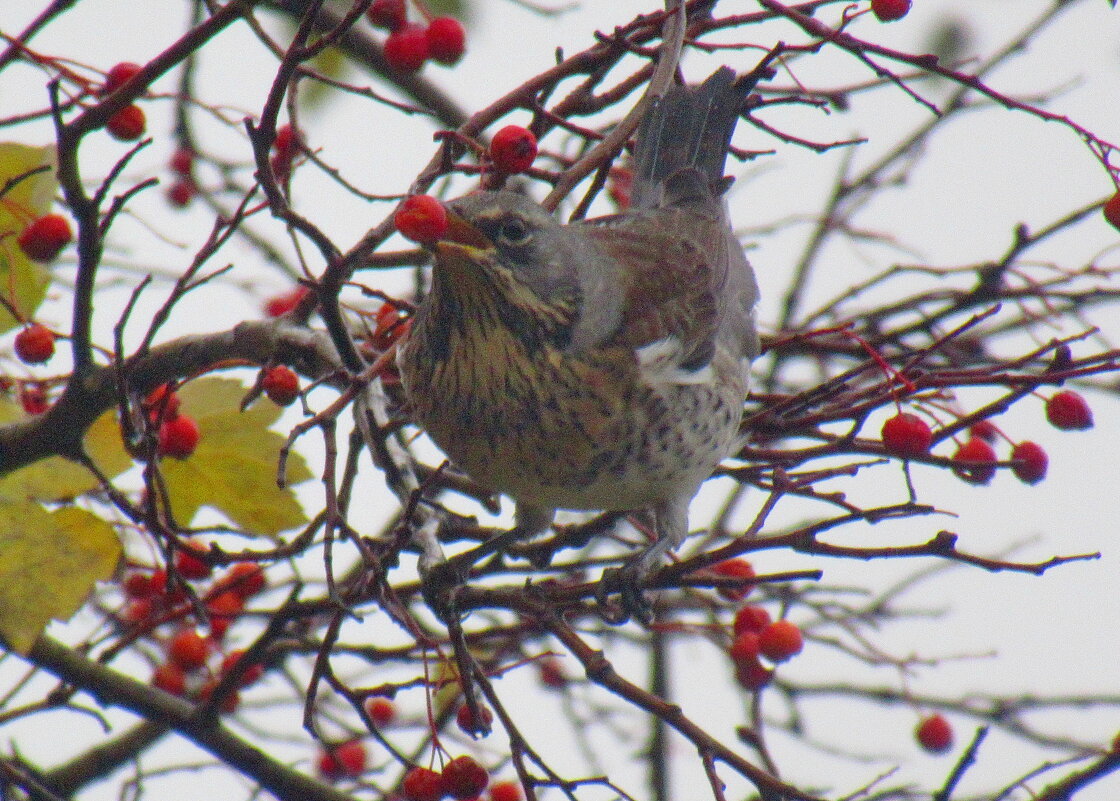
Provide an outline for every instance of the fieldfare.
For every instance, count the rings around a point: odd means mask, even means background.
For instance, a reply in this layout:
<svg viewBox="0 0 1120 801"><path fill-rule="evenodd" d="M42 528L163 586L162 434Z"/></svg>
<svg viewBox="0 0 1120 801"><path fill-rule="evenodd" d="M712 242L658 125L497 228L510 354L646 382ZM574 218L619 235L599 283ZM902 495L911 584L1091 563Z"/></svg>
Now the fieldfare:
<svg viewBox="0 0 1120 801"><path fill-rule="evenodd" d="M758 284L729 223L722 195L729 182L722 174L732 134L754 80L724 67L698 86L673 85L650 109L635 135L631 208L620 214L563 225L532 199L512 191L479 191L447 203L451 225L445 238L434 245L435 263L431 287L420 306L398 362L411 414L453 462L477 482L516 500L516 528L475 549L472 559L547 528L556 509L648 511L657 540L605 579L607 588L620 591L626 611L647 617L639 583L688 532L688 505L702 483L736 446L750 362L759 352L754 316Z"/></svg>

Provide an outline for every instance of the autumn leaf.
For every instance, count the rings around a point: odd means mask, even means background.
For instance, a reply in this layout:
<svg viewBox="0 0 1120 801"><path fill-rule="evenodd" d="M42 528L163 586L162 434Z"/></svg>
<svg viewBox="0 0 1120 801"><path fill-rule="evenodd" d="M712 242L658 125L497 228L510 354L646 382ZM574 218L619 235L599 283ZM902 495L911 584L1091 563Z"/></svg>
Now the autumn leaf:
<svg viewBox="0 0 1120 801"><path fill-rule="evenodd" d="M17 238L28 223L49 211L57 186L54 168L54 150L51 146L35 147L14 143L0 143L0 253L0 290L9 302L26 318L31 318L45 297L51 275L46 267L29 259L18 246ZM5 305L0 305L0 333L10 330L20 322L8 310ZM50 168L37 173L32 171L43 166Z"/></svg>
<svg viewBox="0 0 1120 801"><path fill-rule="evenodd" d="M184 385L179 391L182 413L191 415L198 423L201 434L198 446L191 456L183 460L168 458L161 461L161 470L167 485L172 511L179 524L188 525L202 505L212 507L246 531L271 536L305 523L307 519L290 486L311 478L311 473L302 457L294 453L289 456L287 467L287 488L279 488L276 482L278 455L286 437L268 428L280 417L281 410L270 402L259 402L243 412L238 409L246 390L240 382L231 379L203 378Z"/></svg>
<svg viewBox="0 0 1120 801"><path fill-rule="evenodd" d="M115 532L108 522L85 510L71 507L48 511L36 503L0 502L0 638L15 651L26 653L51 619L66 620L80 608L98 580L107 580L112 576L121 554L121 547Z"/></svg>

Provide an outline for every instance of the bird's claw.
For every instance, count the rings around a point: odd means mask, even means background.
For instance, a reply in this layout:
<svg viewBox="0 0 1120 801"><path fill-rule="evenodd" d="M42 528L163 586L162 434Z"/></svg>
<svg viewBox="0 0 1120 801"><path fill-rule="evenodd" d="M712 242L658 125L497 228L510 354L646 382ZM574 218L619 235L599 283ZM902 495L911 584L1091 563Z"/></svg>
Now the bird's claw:
<svg viewBox="0 0 1120 801"><path fill-rule="evenodd" d="M631 564L605 571L599 583L596 596L600 614L605 622L616 625L624 623L632 618L647 626L653 621L652 608L641 587L645 576L638 566ZM619 597L617 603L610 602L609 597L612 593L618 593Z"/></svg>

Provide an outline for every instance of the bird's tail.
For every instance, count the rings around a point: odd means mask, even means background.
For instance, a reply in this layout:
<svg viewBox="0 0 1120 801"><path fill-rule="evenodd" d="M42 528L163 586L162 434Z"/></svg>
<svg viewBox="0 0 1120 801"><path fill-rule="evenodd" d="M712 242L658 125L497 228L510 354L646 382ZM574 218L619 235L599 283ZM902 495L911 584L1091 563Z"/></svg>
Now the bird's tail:
<svg viewBox="0 0 1120 801"><path fill-rule="evenodd" d="M666 181L683 170L695 169L706 181L714 197L723 192L723 172L729 144L746 99L759 77L756 73L738 75L729 67L721 67L701 84L694 86L675 84L651 107L638 129L633 159L634 169L632 204L639 208L652 208L662 205Z"/></svg>

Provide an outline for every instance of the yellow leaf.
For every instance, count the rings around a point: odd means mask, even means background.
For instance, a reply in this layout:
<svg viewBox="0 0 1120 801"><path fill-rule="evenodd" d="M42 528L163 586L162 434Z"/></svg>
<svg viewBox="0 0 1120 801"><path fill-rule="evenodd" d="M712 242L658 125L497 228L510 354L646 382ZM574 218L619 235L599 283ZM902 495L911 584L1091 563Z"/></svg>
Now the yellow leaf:
<svg viewBox="0 0 1120 801"><path fill-rule="evenodd" d="M246 390L239 381L227 379L205 378L188 383L180 390L181 412L193 416L200 427L201 436L196 451L185 460L166 458L160 464L167 485L173 513L180 524L189 524L200 507L211 506L246 531L272 536L305 523L307 518L289 486L312 478L303 457L293 453L288 457L287 488L281 490L276 483L278 455L286 437L268 429L280 416L281 410L270 402L259 402L242 413L239 407Z"/></svg>
<svg viewBox="0 0 1120 801"><path fill-rule="evenodd" d="M67 619L80 608L98 580L107 580L113 575L122 550L115 532L107 522L85 510L69 507L49 512L37 504L0 502L0 635L9 647L25 654L51 619Z"/></svg>
<svg viewBox="0 0 1120 801"><path fill-rule="evenodd" d="M49 212L53 196L57 190L53 146L35 147L14 143L0 143L0 190L10 181L27 176L10 187L0 198L0 292L26 317L30 319L45 297L50 278L49 271L41 264L31 261L18 246L17 237L30 221ZM0 304L0 334L15 327L19 322ZM27 175L41 165L51 168L33 175Z"/></svg>
<svg viewBox="0 0 1120 801"><path fill-rule="evenodd" d="M19 502L35 500L44 502L68 500L97 488L99 484L94 474L79 464L62 457L50 457L13 472L0 479L0 503L7 501ZM111 479L131 467L132 459L124 447L117 422L115 409L102 414L87 431L83 440L87 453L102 472ZM14 403L4 398L0 398L0 424L26 416Z"/></svg>

